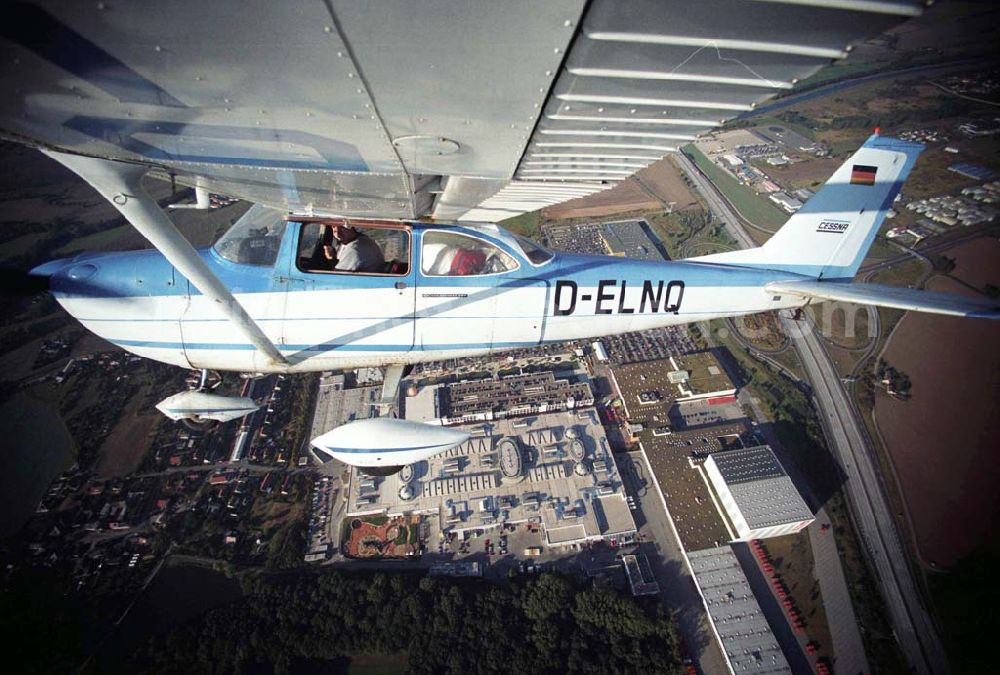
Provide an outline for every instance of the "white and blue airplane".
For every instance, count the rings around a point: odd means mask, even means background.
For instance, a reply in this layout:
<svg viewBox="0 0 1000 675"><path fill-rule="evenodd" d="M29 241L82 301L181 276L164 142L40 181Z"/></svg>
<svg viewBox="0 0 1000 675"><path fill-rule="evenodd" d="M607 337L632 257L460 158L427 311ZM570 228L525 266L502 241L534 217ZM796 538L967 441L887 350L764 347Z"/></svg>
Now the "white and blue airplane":
<svg viewBox="0 0 1000 675"><path fill-rule="evenodd" d="M80 175L122 213L157 251L82 255L35 268L67 311L95 333L136 354L187 368L292 373L364 366L386 366L388 391L408 364L804 305L816 300L840 300L970 316L996 316L994 305L951 296L850 283L921 147L890 138L873 137L762 247L671 263L550 252L493 224L522 213L600 192L809 77L831 61L846 59L856 42L922 12L921 0L701 0L527 0L452 2L446 0L274 2L176 0L170 3L74 3L57 0L25 0L0 6L0 137L39 149ZM208 207L210 191L255 204L213 248L196 252L143 188L146 175L196 189L198 207ZM388 263L368 273L341 273L325 268L317 255L322 224L348 220L377 242ZM400 447L398 425L384 435L352 432L332 440L348 463L369 467L397 466L454 440L443 436ZM199 390L159 404L169 416L227 419L242 415L256 404Z"/></svg>
<svg viewBox="0 0 1000 675"><path fill-rule="evenodd" d="M199 251L200 259L227 287L283 358L276 361L256 346L157 250L79 255L41 265L31 274L49 277L50 290L63 307L90 331L137 355L187 368L243 372L310 372L370 366L381 367L483 355L507 350L806 305L814 299L830 299L954 315L997 318L997 304L953 295L851 282L922 146L875 134L829 178L829 182L762 247L681 260L661 262L555 252L497 226L351 220L396 257L377 273L341 272L313 268L310 258L322 224L334 221L283 214L259 205L251 208L213 247ZM459 270L455 256L475 252L472 265Z"/></svg>
<svg viewBox="0 0 1000 675"><path fill-rule="evenodd" d="M373 366L395 369L418 362L477 356L514 349L806 305L815 300L835 300L970 317L1000 318L1000 305L990 300L851 282L923 146L875 134L835 172L824 187L768 241L758 248L665 262L554 252L494 225L446 225L416 222L350 221L382 246L388 262L377 272L341 272L317 268L313 252L321 242L321 227L333 221L286 214L254 205L213 247L198 252L199 259L226 287L280 357L276 359L250 341L238 324L218 312L216 299L199 291L158 251L87 254L47 263L31 273L49 278L49 288L61 305L90 331L134 354L183 367L226 371L296 373ZM421 450L409 448L392 465L406 464L421 455ZM349 461L355 458L342 450L333 453ZM222 408L232 402L219 396Z"/></svg>

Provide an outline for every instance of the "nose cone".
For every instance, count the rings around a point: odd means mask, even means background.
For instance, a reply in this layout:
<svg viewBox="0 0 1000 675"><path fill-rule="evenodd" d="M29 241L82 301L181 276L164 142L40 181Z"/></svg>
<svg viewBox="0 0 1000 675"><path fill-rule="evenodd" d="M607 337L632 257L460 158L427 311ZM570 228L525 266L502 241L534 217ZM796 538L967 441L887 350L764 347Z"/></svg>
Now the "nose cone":
<svg viewBox="0 0 1000 675"><path fill-rule="evenodd" d="M42 278L50 278L73 262L74 258L62 258L44 263L32 269L29 273L30 276Z"/></svg>
<svg viewBox="0 0 1000 675"><path fill-rule="evenodd" d="M94 279L100 268L99 261L101 254L81 254L72 258L64 258L51 261L38 266L31 270L28 275L38 283L46 284L46 289L56 294L69 294L92 295Z"/></svg>

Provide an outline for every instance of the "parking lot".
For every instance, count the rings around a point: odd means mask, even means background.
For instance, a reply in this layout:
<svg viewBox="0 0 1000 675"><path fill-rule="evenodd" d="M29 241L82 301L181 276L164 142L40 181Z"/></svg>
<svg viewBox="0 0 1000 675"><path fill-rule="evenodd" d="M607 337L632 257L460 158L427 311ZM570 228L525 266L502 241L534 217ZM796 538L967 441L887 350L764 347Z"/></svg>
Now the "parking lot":
<svg viewBox="0 0 1000 675"><path fill-rule="evenodd" d="M321 476L314 481L311 492L310 514L307 530L307 546L305 558L306 562L322 561L328 559L333 552L335 541L330 539L331 533L329 524L337 497L338 490L333 487L330 476Z"/></svg>
<svg viewBox="0 0 1000 675"><path fill-rule="evenodd" d="M678 355L694 351L696 347L684 326L670 326L661 328L604 337L601 341L607 351L610 361L614 364L623 364L665 359L672 355Z"/></svg>

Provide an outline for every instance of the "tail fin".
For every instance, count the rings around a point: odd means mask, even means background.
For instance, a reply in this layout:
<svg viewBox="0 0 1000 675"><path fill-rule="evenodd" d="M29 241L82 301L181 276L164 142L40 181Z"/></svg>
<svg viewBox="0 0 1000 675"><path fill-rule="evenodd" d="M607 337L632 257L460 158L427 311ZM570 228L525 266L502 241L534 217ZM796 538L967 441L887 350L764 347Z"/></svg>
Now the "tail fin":
<svg viewBox="0 0 1000 675"><path fill-rule="evenodd" d="M924 146L892 138L872 135L831 177L824 186L763 245L757 248L711 255L692 259L698 262L710 262L786 271L819 279L852 279L859 268L897 194Z"/></svg>

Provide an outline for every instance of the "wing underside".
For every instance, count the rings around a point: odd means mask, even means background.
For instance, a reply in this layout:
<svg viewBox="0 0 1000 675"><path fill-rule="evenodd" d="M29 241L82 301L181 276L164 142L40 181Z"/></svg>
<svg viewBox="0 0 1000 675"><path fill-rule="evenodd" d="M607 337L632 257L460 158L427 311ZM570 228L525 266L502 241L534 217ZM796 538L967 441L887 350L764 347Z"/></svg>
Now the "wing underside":
<svg viewBox="0 0 1000 675"><path fill-rule="evenodd" d="M671 0L567 0L457 3L441 0L287 3L183 0L169 3L82 3L44 0L4 4L0 24L0 135L48 149L148 164L158 176L299 213L492 222L606 189L691 140L784 91L834 59L845 58L850 44L920 12L918 3L907 0L710 0L694 3Z"/></svg>

